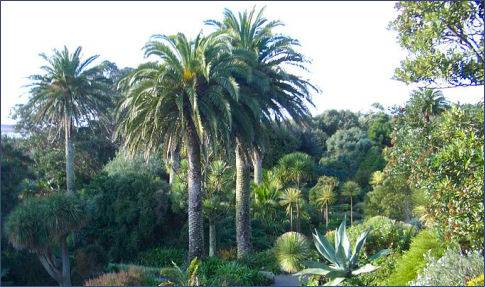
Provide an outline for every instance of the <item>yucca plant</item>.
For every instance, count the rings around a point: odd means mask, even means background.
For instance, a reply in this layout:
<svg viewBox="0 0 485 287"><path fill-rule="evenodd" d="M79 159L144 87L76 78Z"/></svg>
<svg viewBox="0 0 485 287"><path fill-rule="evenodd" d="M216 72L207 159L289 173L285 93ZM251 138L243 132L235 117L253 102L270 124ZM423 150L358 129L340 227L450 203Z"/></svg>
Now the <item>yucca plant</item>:
<svg viewBox="0 0 485 287"><path fill-rule="evenodd" d="M199 286L199 281L198 272L201 262L196 256L191 261L189 265L186 270L182 270L176 263L172 261L173 267L165 267L160 270L160 275L166 278L163 282L158 285L161 286Z"/></svg>
<svg viewBox="0 0 485 287"><path fill-rule="evenodd" d="M318 251L331 264L327 265L319 262L307 262L308 268L297 273L298 276L307 275L319 275L324 276L330 280L323 286L336 286L347 278L361 274L371 272L377 269L378 267L368 264L361 266L358 265L358 257L364 245L370 230L364 231L358 238L352 251L350 244L346 231L346 219L345 217L335 234L335 248L324 236L320 236L316 230L313 236L315 245ZM382 250L370 258L372 259L376 259L381 256L387 254L389 250Z"/></svg>
<svg viewBox="0 0 485 287"><path fill-rule="evenodd" d="M293 273L303 268L305 266L301 265L306 257L307 259L310 254L310 246L308 241L304 235L300 233L294 232L287 232L282 235L276 240L275 249L275 254L280 267L284 271L289 273Z"/></svg>

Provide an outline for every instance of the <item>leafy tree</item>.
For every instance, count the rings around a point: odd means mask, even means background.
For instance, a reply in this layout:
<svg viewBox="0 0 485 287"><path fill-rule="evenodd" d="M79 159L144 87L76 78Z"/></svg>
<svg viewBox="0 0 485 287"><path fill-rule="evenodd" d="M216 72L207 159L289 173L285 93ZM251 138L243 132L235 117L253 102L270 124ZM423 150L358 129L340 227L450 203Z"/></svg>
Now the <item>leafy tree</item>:
<svg viewBox="0 0 485 287"><path fill-rule="evenodd" d="M390 24L390 28L398 32L399 44L409 52L409 56L401 62L401 66L395 70L395 78L407 83L414 82L420 82L437 86L443 86L447 84L451 86L475 86L484 84L484 33L483 1L425 1L413 2L403 1L396 4L397 16Z"/></svg>
<svg viewBox="0 0 485 287"><path fill-rule="evenodd" d="M329 110L324 112L320 115L316 117L318 123L319 129L326 133L328 136L332 136L334 134L339 130L345 130L356 127L360 127L359 122L358 115L348 110L339 110L341 111L333 110Z"/></svg>
<svg viewBox="0 0 485 287"><path fill-rule="evenodd" d="M413 119L415 120L417 125L423 125L420 123L429 124L430 118L438 115L447 109L449 105L441 91L429 89L418 89L411 94L411 97L406 106L408 110L407 114Z"/></svg>
<svg viewBox="0 0 485 287"><path fill-rule="evenodd" d="M56 193L52 195L44 197L34 197L24 200L8 217L5 226L6 233L8 234L9 240L15 248L22 249L27 249L37 255L40 261L48 273L62 286L71 286L71 276L67 237L70 232L80 228L84 222L85 208L84 203L72 195L67 195L60 193ZM60 260L55 257L55 250L60 248L61 256Z"/></svg>
<svg viewBox="0 0 485 287"><path fill-rule="evenodd" d="M31 76L32 83L31 96L27 104L21 107L29 116L25 120L33 124L40 124L48 128L57 129L59 133L64 128L66 165L66 180L68 193L74 194L74 151L72 139L72 133L75 125L79 126L91 120L100 116L110 101L108 91L108 83L102 72L102 67L98 66L88 69L87 68L98 56L92 56L83 61L80 59L81 47L77 48L71 55L66 46L62 51L54 50L54 54L50 57L45 54L39 54L48 64L42 67L44 74Z"/></svg>
<svg viewBox="0 0 485 287"><path fill-rule="evenodd" d="M338 184L338 180L334 177L323 176L319 177L316 185L312 189L310 195L310 200L314 202L322 211L322 215L325 221L326 228L328 228L329 217L328 216L328 206L336 201L336 195L334 190Z"/></svg>
<svg viewBox="0 0 485 287"><path fill-rule="evenodd" d="M202 205L203 195L201 189L201 146L205 137L215 141L224 131L228 131L231 113L228 103L238 95L237 84L231 74L237 67L228 52L227 45L219 35L205 37L199 34L194 41L189 41L182 33L173 36L157 35L145 45L145 56L158 56L159 62L144 63L120 85L126 88L126 97L121 106L118 134L124 136L124 146L133 153L140 149L149 152L156 151L162 143L167 151L174 145L183 144L187 151L188 165L188 213L189 235L189 258L201 257L203 253Z"/></svg>
<svg viewBox="0 0 485 287"><path fill-rule="evenodd" d="M300 190L296 188L288 188L283 191L280 197L280 202L279 200L280 205L286 207L286 212L289 217L290 221L290 230L295 231L293 222L294 214L296 214L297 227L296 229L298 233L300 229L300 211L303 203L303 199Z"/></svg>
<svg viewBox="0 0 485 287"><path fill-rule="evenodd" d="M350 201L350 210L351 226L353 223L353 198L354 198L362 193L362 189L360 187L356 182L352 181L348 181L343 184L341 194L344 196L348 197Z"/></svg>
<svg viewBox="0 0 485 287"><path fill-rule="evenodd" d="M374 115L371 120L369 124L368 132L368 136L370 140L383 146L389 146L390 144L392 128L390 118L387 114L382 112Z"/></svg>

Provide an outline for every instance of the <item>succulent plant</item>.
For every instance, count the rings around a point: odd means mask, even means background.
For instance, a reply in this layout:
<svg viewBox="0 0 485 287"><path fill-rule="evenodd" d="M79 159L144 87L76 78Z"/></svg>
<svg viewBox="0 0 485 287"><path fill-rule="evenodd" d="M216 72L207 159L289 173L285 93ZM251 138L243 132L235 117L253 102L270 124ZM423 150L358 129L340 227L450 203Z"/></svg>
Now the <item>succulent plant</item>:
<svg viewBox="0 0 485 287"><path fill-rule="evenodd" d="M318 251L331 264L327 265L319 262L307 262L307 268L295 274L300 276L305 275L319 275L324 276L330 280L324 286L333 286L337 285L349 277L371 272L377 269L378 267L368 264L361 266L358 265L358 257L364 245L370 230L364 231L358 238L352 251L347 235L346 228L346 219L345 217L335 234L335 247L323 236L319 235L316 229L313 235L315 245ZM381 256L388 254L389 250L385 249L370 258L375 259Z"/></svg>

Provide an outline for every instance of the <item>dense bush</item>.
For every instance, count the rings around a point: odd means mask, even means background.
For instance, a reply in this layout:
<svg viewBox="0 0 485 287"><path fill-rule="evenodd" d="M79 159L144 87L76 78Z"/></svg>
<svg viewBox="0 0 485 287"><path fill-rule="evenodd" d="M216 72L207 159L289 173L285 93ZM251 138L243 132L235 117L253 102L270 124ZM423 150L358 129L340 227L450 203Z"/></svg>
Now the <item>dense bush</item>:
<svg viewBox="0 0 485 287"><path fill-rule="evenodd" d="M150 266L157 267L170 266L172 261L178 265L182 265L185 261L186 253L183 249L168 248L156 247L158 248L151 249L140 253L138 257L137 262L138 263L145 266Z"/></svg>
<svg viewBox="0 0 485 287"><path fill-rule="evenodd" d="M437 259L426 254L427 266L420 272L416 280L410 282L410 285L423 286L446 286L465 285L469 280L474 278L482 273L484 269L484 258L478 251L472 252L462 253L457 249L450 247L441 258Z"/></svg>
<svg viewBox="0 0 485 287"><path fill-rule="evenodd" d="M258 269L253 269L241 263L234 261L230 261L230 262L222 260L216 257L210 257L203 261L200 267L199 271L201 283L203 285L230 286L243 286L241 285L250 286L266 286L271 284L271 280L266 276L260 273Z"/></svg>
<svg viewBox="0 0 485 287"><path fill-rule="evenodd" d="M392 273L397 263L401 256L401 253L396 252L386 256L382 257L372 262L372 264L380 267L373 272L361 274L362 275L352 277L347 281L343 281L342 285L347 286L385 286L385 283L383 283Z"/></svg>
<svg viewBox="0 0 485 287"><path fill-rule="evenodd" d="M84 284L84 286L137 286L158 285L158 281L153 275L149 274L141 268L131 266L126 270L122 270L122 271L106 273L99 276L95 278L87 280Z"/></svg>
<svg viewBox="0 0 485 287"><path fill-rule="evenodd" d="M438 259L445 251L444 243L432 230L422 230L412 241L409 250L403 254L403 255L397 262L394 270L388 278L388 279L383 282L384 285L397 286L402 286L406 285L417 277L418 273L425 267L426 263L425 255L428 254Z"/></svg>
<svg viewBox="0 0 485 287"><path fill-rule="evenodd" d="M238 260L242 264L247 266L253 269L264 271L270 271L268 272L278 273L280 270L278 262L273 248L264 251L250 254Z"/></svg>
<svg viewBox="0 0 485 287"><path fill-rule="evenodd" d="M82 243L86 245L99 245L104 251L110 261L115 262L130 262L135 259L138 253L157 244L164 232L165 215L168 208L167 192L168 188L166 183L153 175L132 173L117 173L110 176L104 173L99 175L81 192L91 203L90 222L83 230L81 234Z"/></svg>

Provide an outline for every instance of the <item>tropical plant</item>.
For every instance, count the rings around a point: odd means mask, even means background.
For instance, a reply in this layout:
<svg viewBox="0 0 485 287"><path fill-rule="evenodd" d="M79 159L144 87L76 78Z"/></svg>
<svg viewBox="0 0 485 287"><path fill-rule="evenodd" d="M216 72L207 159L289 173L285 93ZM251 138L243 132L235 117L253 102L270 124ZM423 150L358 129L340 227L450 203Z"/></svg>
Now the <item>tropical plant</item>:
<svg viewBox="0 0 485 287"><path fill-rule="evenodd" d="M210 163L206 183L206 192L203 204L204 212L209 222L209 256L214 256L216 252L216 220L227 211L231 202L230 197L230 193L233 180L233 173L230 166L221 160L215 160Z"/></svg>
<svg viewBox="0 0 485 287"><path fill-rule="evenodd" d="M253 198L252 202L253 212L255 218L260 220L266 224L266 225L270 225L274 220L277 214L277 208L279 207L280 187L273 171L266 171L263 175L263 179L261 183L257 185L253 183L252 190Z"/></svg>
<svg viewBox="0 0 485 287"><path fill-rule="evenodd" d="M65 143L66 169L66 185L68 193L73 194L75 189L74 158L74 151L72 137L75 126L79 126L100 117L111 101L108 91L109 87L108 80L104 77L102 67L98 66L88 69L88 66L99 56L91 56L85 60L81 60L81 47L77 48L71 55L65 46L61 51L54 49L52 57L43 53L39 55L46 61L47 65L41 67L45 74L31 75L31 96L26 104L20 107L29 117L22 120L51 129L57 129L58 134L64 129Z"/></svg>
<svg viewBox="0 0 485 287"><path fill-rule="evenodd" d="M430 255L426 254L427 265L418 275L416 279L410 282L409 285L414 286L464 286L471 279L481 274L484 269L484 257L477 251L462 253L458 248L449 248L441 258L437 259Z"/></svg>
<svg viewBox="0 0 485 287"><path fill-rule="evenodd" d="M300 190L296 188L288 188L281 194L279 203L286 208L286 212L289 217L290 223L290 230L294 232L294 214L296 214L297 227L297 231L299 232L300 226L300 211L303 201L302 195Z"/></svg>
<svg viewBox="0 0 485 287"><path fill-rule="evenodd" d="M80 228L85 222L84 216L86 211L84 202L73 195L68 195L57 192L48 196L27 198L10 213L5 224L5 230L11 244L18 249L26 249L36 254L44 267L51 277L57 281L62 286L71 286L71 274L67 238L69 233ZM61 254L61 258L56 258L56 250L59 249Z"/></svg>
<svg viewBox="0 0 485 287"><path fill-rule="evenodd" d="M160 274L168 279L164 281L158 286L199 286L199 268L202 262L195 256L190 262L189 266L183 271L176 263L172 262L173 267L166 267L161 269Z"/></svg>
<svg viewBox="0 0 485 287"><path fill-rule="evenodd" d="M237 77L241 88L239 100L233 103L234 108L242 113L233 113L233 135L236 145L236 225L238 252L238 256L242 257L250 251L250 191L247 161L251 152L260 151L264 141L265 134L262 127L272 128L275 122L280 123L284 118L291 117L297 123L305 123L309 117L309 111L305 104L311 102L308 90L314 88L309 82L296 75L289 72L284 67L290 65L301 69L308 61L293 48L299 45L298 41L284 35L274 33L273 29L283 24L278 21L268 21L263 15L264 8L258 11L254 8L252 10L239 13L237 17L232 11L225 9L222 21L210 20L205 22L227 35L233 48L233 53L245 62L250 69L249 73ZM257 166L261 165L259 156L255 162Z"/></svg>
<svg viewBox="0 0 485 287"><path fill-rule="evenodd" d="M179 144L183 144L187 151L188 165L188 173L187 178L188 190L189 258L203 255L202 203L203 197L201 189L201 145L206 142L210 143L218 139L224 139L223 134L230 130L231 112L229 103L237 98L238 90L237 84L232 75L238 68L228 50L226 43L219 34L205 37L200 34L191 42L181 33L172 36L160 35L154 36L145 46L145 56L157 56L160 61L143 64L121 82L120 87L126 90L126 97L120 107L118 135L124 137L124 147L132 154L141 149L149 153L157 150L162 145L166 151Z"/></svg>
<svg viewBox="0 0 485 287"><path fill-rule="evenodd" d="M468 281L466 286L483 286L484 284L484 275L482 272L482 274Z"/></svg>
<svg viewBox="0 0 485 287"><path fill-rule="evenodd" d="M299 189L305 181L311 180L314 172L314 166L313 159L308 155L304 153L300 152L296 152L285 155L281 158L278 163L278 175L281 181L287 185L291 183L297 185L295 186Z"/></svg>
<svg viewBox="0 0 485 287"><path fill-rule="evenodd" d="M328 213L328 206L336 201L336 196L334 190L338 183L337 179L335 177L321 176L318 180L316 184L311 191L310 200L314 201L317 206L321 208L322 212L322 216L324 217L325 223L326 228L328 228L328 220L329 222Z"/></svg>
<svg viewBox="0 0 485 287"><path fill-rule="evenodd" d="M362 193L362 189L360 187L356 182L352 181L348 181L343 184L342 189L342 195L348 197L350 201L350 218L351 226L353 223L353 198L361 194Z"/></svg>
<svg viewBox="0 0 485 287"><path fill-rule="evenodd" d="M324 286L336 286L347 278L361 274L371 272L379 268L369 263L363 266L358 266L358 261L359 255L365 243L369 230L362 233L357 240L352 251L347 235L346 228L346 220L345 217L335 234L335 249L324 236L320 236L316 230L313 235L315 245L318 251L331 265L327 265L319 262L311 262L307 263L309 268L302 270L296 274L300 276L305 275L319 275L324 276L330 280ZM387 254L388 250L381 250L372 257L372 259L376 259L381 256Z"/></svg>
<svg viewBox="0 0 485 287"><path fill-rule="evenodd" d="M300 270L304 267L303 262L309 257L310 253L310 247L308 241L304 235L300 233L294 232L287 232L282 235L276 240L275 247L275 253L277 261L281 269L286 272L294 273Z"/></svg>
<svg viewBox="0 0 485 287"><path fill-rule="evenodd" d="M410 117L416 120L418 126L422 122L429 124L431 117L437 116L448 108L449 108L448 102L441 91L437 90L421 88L412 92L411 97L407 104L407 112Z"/></svg>

